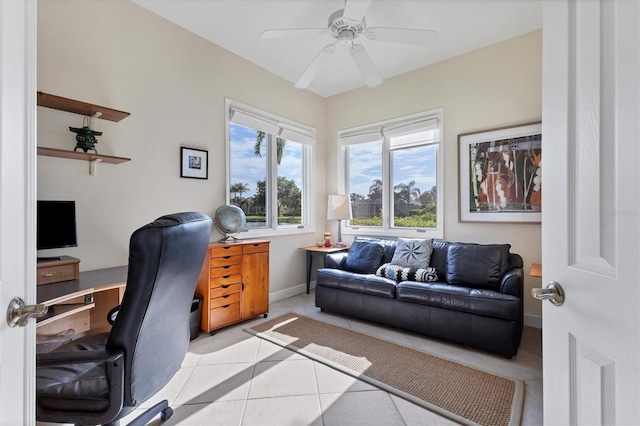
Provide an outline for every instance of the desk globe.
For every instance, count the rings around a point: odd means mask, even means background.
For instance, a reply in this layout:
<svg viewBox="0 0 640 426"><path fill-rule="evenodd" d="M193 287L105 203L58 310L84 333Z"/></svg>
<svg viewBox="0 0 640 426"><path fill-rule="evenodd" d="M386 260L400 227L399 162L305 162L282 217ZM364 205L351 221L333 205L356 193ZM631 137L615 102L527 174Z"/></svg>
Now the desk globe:
<svg viewBox="0 0 640 426"><path fill-rule="evenodd" d="M214 218L214 225L219 232L225 236L223 239L219 240L219 242L233 242L237 240L232 234L237 234L243 231L246 227L246 217L242 209L234 205L226 205L218 208L215 213Z"/></svg>

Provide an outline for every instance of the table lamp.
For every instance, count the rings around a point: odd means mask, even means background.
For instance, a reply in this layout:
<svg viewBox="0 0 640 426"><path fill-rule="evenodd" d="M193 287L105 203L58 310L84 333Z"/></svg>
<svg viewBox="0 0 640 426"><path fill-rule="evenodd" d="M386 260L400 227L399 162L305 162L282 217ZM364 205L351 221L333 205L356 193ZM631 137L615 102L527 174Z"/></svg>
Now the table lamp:
<svg viewBox="0 0 640 426"><path fill-rule="evenodd" d="M327 220L338 220L338 241L334 245L334 247L345 247L346 245L342 242L341 227L341 220L348 220L352 219L352 212L350 200L348 195L329 195L328 199Z"/></svg>

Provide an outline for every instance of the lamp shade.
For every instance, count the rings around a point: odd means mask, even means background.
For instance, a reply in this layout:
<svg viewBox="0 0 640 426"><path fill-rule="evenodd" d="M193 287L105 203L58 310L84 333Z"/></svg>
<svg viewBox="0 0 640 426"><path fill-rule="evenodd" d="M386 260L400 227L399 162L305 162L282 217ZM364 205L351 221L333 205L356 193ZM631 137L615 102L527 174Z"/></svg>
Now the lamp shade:
<svg viewBox="0 0 640 426"><path fill-rule="evenodd" d="M327 220L348 220L352 219L352 212L350 200L348 195L329 195L328 199Z"/></svg>

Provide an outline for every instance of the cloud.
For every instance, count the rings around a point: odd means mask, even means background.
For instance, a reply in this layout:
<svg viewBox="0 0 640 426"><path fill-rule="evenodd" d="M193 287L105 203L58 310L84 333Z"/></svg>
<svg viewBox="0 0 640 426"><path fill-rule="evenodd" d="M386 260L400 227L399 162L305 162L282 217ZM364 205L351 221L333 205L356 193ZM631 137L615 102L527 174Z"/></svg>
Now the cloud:
<svg viewBox="0 0 640 426"><path fill-rule="evenodd" d="M264 141L262 148L262 157L256 156L254 152L254 147L256 140L256 131L245 127L232 124L230 128L230 160L231 174L230 178L231 184L242 182L248 184L250 191L244 194L245 198L255 195L257 190L257 181L265 180L267 175L267 164L266 149ZM302 190L303 164L303 145L295 142L287 141L281 162L278 166L278 175L294 181Z"/></svg>

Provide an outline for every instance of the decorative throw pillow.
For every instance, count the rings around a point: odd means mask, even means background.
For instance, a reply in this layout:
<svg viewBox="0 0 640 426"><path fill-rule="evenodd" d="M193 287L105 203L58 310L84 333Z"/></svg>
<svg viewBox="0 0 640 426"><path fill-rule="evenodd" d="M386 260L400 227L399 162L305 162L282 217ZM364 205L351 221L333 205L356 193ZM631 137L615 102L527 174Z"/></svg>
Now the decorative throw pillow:
<svg viewBox="0 0 640 426"><path fill-rule="evenodd" d="M508 244L493 244L485 245L470 243L461 243L457 242L449 245L448 252L448 261L446 273L446 279L449 284L469 287L480 288L495 289L499 284L508 267L509 251L511 246Z"/></svg>
<svg viewBox="0 0 640 426"><path fill-rule="evenodd" d="M426 268L409 268L391 264L387 263L380 266L376 272L377 276L383 277L399 281L408 281L431 282L439 281L438 280L436 269L432 267Z"/></svg>
<svg viewBox="0 0 640 426"><path fill-rule="evenodd" d="M383 254L383 246L378 242L371 240L355 240L350 248L345 261L345 269L352 272L367 274L374 274L381 263Z"/></svg>
<svg viewBox="0 0 640 426"><path fill-rule="evenodd" d="M411 239L399 238L397 242L395 251L390 264L412 268L428 268L432 251L432 239Z"/></svg>

